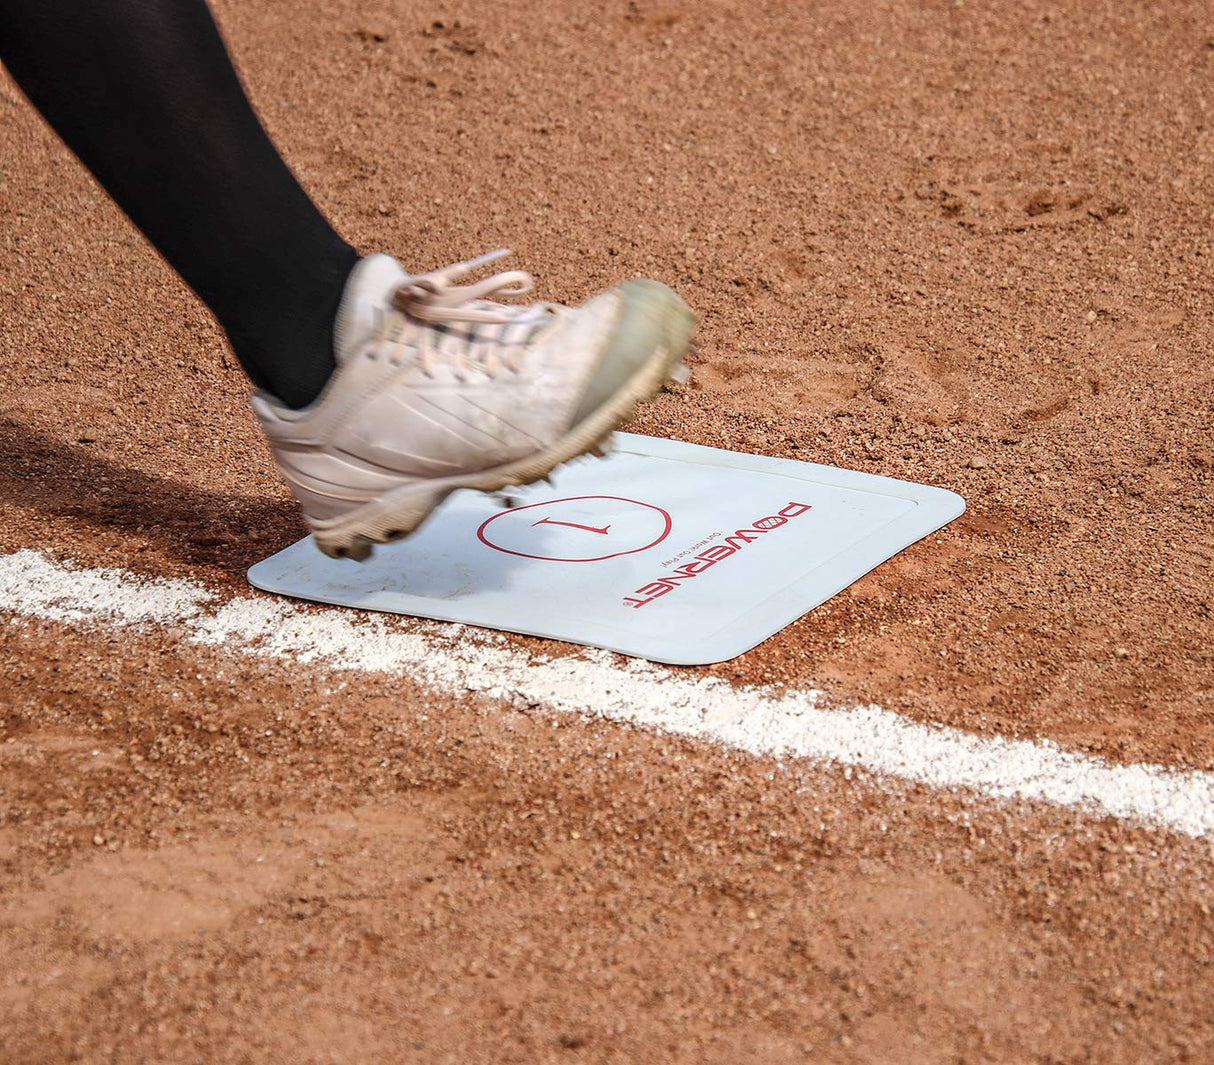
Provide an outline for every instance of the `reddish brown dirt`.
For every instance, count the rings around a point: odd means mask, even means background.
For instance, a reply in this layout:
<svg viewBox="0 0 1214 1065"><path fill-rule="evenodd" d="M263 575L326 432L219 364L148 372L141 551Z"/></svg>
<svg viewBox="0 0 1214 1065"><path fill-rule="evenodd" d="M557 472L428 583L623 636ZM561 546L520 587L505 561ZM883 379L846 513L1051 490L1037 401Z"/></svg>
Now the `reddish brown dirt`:
<svg viewBox="0 0 1214 1065"><path fill-rule="evenodd" d="M618 278L649 273L678 287L704 319L695 380L642 412L640 431L939 483L967 497L968 514L750 654L717 669L731 679L809 684L973 731L1049 738L1112 758L1214 769L1211 627L1214 395L1210 357L1214 43L1207 5L957 4L520 3L499 11L478 4L227 2L217 8L257 103L293 166L345 234L421 269L506 244L553 299L575 299ZM231 661L160 638L10 624L0 628L0 1027L5 1061L737 1062L1198 1061L1214 1058L1210 847L1042 810L998 806L744 758L614 727L537 719L488 703L444 703L407 685ZM0 359L0 551L37 545L63 557L240 588L245 566L301 532L244 407L244 386L212 323L6 83L0 84Z"/></svg>

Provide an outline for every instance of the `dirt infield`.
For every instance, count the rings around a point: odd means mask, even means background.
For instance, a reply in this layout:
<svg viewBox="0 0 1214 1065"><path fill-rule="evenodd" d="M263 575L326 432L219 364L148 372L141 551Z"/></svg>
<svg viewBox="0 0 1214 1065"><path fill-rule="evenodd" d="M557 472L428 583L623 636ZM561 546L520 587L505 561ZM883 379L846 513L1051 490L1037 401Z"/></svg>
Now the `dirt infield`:
<svg viewBox="0 0 1214 1065"><path fill-rule="evenodd" d="M751 653L711 671L733 682L820 686L842 704L871 700L914 721L1047 741L1118 762L1213 770L1214 425L1211 277L1214 39L1207 5L622 2L485 5L225 0L215 8L265 122L320 205L361 249L391 251L420 270L507 245L549 298L569 301L625 276L651 274L679 289L703 318L693 380L643 410L637 431L941 484L967 497L966 515ZM777 762L612 724L530 712L482 695L451 699L401 679L270 662L184 644L172 634L0 617L0 1039L3 1061L805 1062L1196 1062L1214 1057L1210 843L1027 803L1005 804L798 762ZM6 83L0 80L0 449L0 546L245 594L243 568L302 533L245 406L245 386L208 317ZM569 649L520 638L515 645L553 655Z"/></svg>

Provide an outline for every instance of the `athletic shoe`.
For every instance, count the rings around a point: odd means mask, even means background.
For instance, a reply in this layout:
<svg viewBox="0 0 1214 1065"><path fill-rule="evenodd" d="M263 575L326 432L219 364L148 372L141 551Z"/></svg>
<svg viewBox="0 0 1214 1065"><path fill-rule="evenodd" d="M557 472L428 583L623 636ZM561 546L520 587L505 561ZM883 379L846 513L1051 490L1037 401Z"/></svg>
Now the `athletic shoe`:
<svg viewBox="0 0 1214 1065"><path fill-rule="evenodd" d="M410 276L388 255L363 258L348 281L334 329L337 369L315 403L293 411L262 391L250 399L283 476L295 494L318 546L329 556L366 559L374 544L400 539L414 530L450 492L462 488L494 491L544 478L558 465L594 448L676 372L688 347L694 318L686 304L668 288L652 280L632 280L603 292L577 308L550 304L504 305L490 298L526 296L533 284L529 274L512 270L459 286L453 282L506 253L502 251L427 274Z"/></svg>

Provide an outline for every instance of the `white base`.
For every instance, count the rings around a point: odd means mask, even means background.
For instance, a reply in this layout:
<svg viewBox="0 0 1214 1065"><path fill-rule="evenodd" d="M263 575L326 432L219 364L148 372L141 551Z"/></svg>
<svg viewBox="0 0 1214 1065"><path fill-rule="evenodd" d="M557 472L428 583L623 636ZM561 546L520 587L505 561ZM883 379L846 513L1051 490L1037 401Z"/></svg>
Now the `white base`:
<svg viewBox="0 0 1214 1065"><path fill-rule="evenodd" d="M462 490L452 495L415 534L400 543L378 546L367 563L328 559L306 538L249 569L249 583L265 591L326 603L465 623L600 647L664 663L692 665L725 661L751 648L834 595L896 553L960 515L966 506L960 496L942 489L809 463L729 452L663 439L618 433L608 459L576 461L557 470L551 484L510 490L515 509L504 509L502 497Z"/></svg>

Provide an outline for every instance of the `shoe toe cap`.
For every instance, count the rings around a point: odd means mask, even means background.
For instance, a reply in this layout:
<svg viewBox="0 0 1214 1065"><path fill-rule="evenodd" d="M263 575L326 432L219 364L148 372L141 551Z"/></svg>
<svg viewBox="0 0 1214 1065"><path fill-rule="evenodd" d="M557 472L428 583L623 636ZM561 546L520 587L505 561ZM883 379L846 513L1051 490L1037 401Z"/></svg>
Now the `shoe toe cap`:
<svg viewBox="0 0 1214 1065"><path fill-rule="evenodd" d="M663 363L659 383L680 362L687 349L694 320L689 308L679 296L660 282L647 279L637 279L625 283L596 298L600 300L610 298L619 301L615 321L603 350L588 376L586 388L570 423L578 424L592 415L624 390L629 390L637 377L659 357Z"/></svg>

